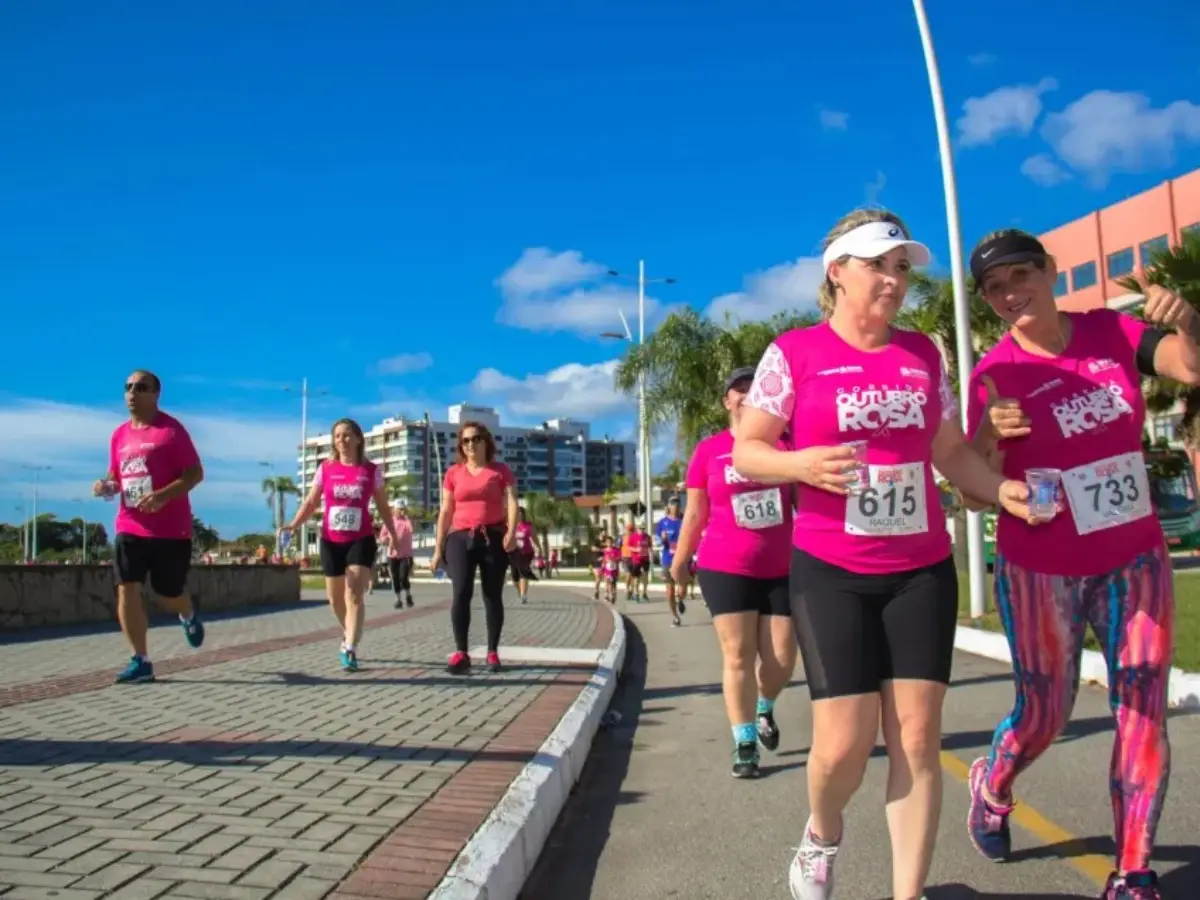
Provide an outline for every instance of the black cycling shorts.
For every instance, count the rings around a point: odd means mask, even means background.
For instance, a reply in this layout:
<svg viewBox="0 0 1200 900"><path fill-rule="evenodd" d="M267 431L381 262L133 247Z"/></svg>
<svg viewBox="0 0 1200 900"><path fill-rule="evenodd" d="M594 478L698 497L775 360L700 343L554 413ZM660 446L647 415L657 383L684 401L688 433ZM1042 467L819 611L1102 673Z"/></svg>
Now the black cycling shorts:
<svg viewBox="0 0 1200 900"><path fill-rule="evenodd" d="M117 584L144 583L148 574L152 589L160 597L173 598L185 595L192 556L192 539L173 539L147 537L120 533L115 537L113 563Z"/></svg>
<svg viewBox="0 0 1200 900"><path fill-rule="evenodd" d="M346 542L335 542L325 539L320 540L320 555L322 570L325 577L344 577L349 566L360 566L372 569L375 564L377 553L377 540L372 534Z"/></svg>
<svg viewBox="0 0 1200 900"><path fill-rule="evenodd" d="M701 592L712 616L734 613L757 613L761 616L790 616L787 576L766 579L700 568L695 575Z"/></svg>
<svg viewBox="0 0 1200 900"><path fill-rule="evenodd" d="M534 557L532 553L526 554L519 551L511 551L509 555L510 568L512 584L517 585L520 580L537 580L532 572Z"/></svg>
<svg viewBox="0 0 1200 900"><path fill-rule="evenodd" d="M879 692L882 681L915 680L948 684L950 680L958 606L958 580L952 557L933 565L904 572L874 575L851 572L794 548L790 575L792 615L812 700Z"/></svg>

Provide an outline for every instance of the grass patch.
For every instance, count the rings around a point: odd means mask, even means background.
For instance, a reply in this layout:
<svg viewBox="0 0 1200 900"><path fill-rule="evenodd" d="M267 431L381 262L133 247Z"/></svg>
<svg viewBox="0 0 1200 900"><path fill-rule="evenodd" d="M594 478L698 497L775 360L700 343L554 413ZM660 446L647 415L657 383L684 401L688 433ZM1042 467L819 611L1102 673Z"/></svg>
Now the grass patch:
<svg viewBox="0 0 1200 900"><path fill-rule="evenodd" d="M1195 672L1200 671L1200 574L1175 574L1176 627L1174 665L1186 671ZM970 601L969 580L966 572L959 572L959 619L961 623L997 632L1004 632L999 617L994 611L993 594L993 579L990 573L985 576L985 600L987 612L978 620L970 619ZM1089 627L1085 636L1085 647L1098 652L1100 648Z"/></svg>

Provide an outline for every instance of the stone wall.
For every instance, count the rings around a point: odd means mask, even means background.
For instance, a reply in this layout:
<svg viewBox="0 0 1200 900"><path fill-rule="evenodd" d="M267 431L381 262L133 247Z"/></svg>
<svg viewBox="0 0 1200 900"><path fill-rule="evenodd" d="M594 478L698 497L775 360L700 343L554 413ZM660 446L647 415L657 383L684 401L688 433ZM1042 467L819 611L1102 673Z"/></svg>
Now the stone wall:
<svg viewBox="0 0 1200 900"><path fill-rule="evenodd" d="M72 625L93 622L116 621L116 591L111 565L0 565L0 632L42 627ZM297 567L268 565L199 565L192 568L189 577L189 591L199 599L202 611L210 612L262 605L296 602L300 601L300 573ZM147 582L143 589L146 599L153 603L154 595ZM148 610L151 616L162 612L162 608L151 605Z"/></svg>

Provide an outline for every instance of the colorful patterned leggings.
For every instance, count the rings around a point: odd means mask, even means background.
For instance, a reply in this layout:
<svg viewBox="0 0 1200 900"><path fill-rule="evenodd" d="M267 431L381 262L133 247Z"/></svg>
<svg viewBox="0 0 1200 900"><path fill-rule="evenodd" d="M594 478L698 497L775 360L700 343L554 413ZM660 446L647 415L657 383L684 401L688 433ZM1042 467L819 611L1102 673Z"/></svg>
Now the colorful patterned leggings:
<svg viewBox="0 0 1200 900"><path fill-rule="evenodd" d="M1148 868L1169 779L1170 757L1166 719L1168 681L1172 657L1174 616L1173 573L1165 547L1141 554L1124 568L1102 575L1079 578L1037 574L998 557L995 568L995 597L1012 652L1016 687L1015 707L994 733L987 786L996 798L1007 799L1018 775L1046 751L1068 723L1079 687L1081 654L1086 625L1090 624L1103 650L1108 670L1110 707L1115 717L1116 731L1110 770L1110 786L1114 817L1117 866L1122 873Z"/></svg>

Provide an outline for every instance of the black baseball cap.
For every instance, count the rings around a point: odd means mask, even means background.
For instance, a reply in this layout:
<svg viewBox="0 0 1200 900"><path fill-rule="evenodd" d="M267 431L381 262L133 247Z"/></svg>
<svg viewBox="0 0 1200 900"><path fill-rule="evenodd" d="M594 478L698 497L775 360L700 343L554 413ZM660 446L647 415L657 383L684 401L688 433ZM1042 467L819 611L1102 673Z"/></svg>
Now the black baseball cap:
<svg viewBox="0 0 1200 900"><path fill-rule="evenodd" d="M992 239L981 242L974 250L970 258L970 267L971 273L977 284L981 284L986 271L996 266L1043 260L1048 258L1048 254L1043 244L1034 236L1019 232L1014 233L1003 233Z"/></svg>
<svg viewBox="0 0 1200 900"><path fill-rule="evenodd" d="M724 386L724 393L727 393L738 383L745 380L753 381L757 370L753 367L741 367L732 371L725 381Z"/></svg>

